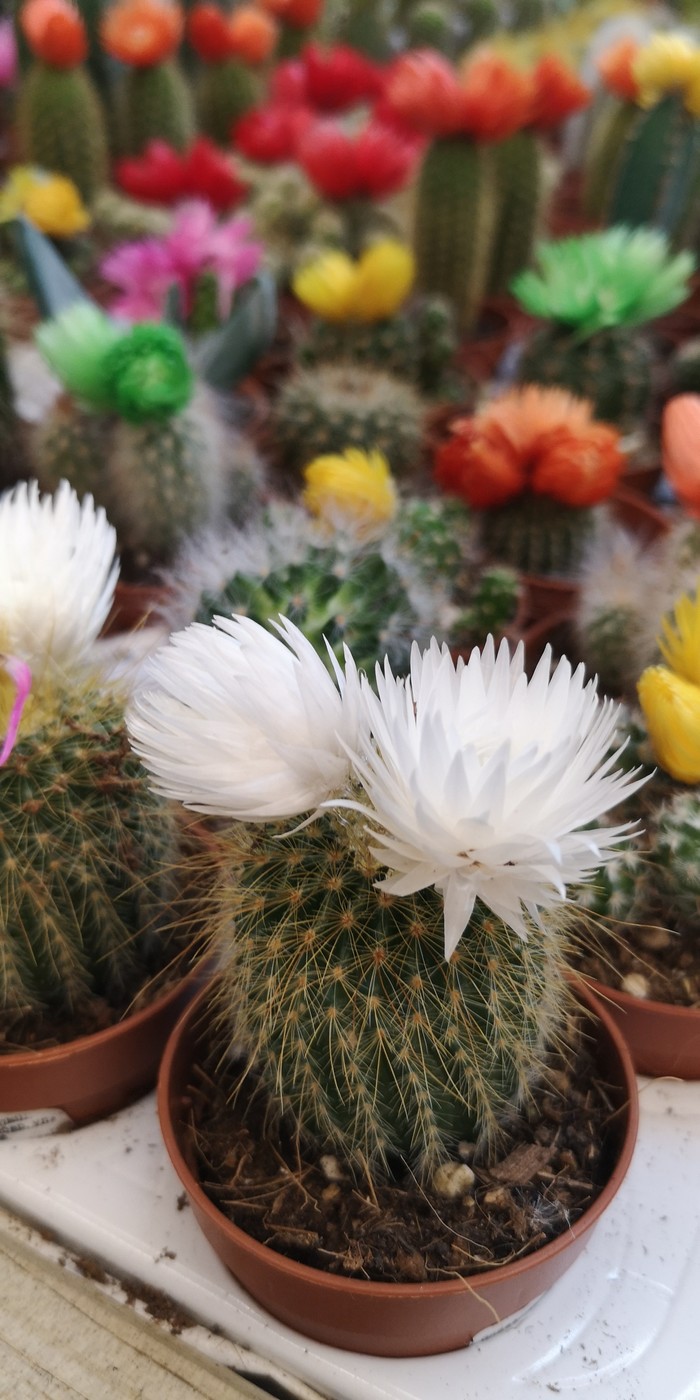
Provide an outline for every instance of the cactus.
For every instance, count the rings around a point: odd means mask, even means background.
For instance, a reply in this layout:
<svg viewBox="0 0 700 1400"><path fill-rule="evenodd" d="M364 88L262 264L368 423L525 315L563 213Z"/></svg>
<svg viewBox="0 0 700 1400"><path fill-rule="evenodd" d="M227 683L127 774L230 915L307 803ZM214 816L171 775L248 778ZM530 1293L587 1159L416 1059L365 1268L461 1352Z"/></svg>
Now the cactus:
<svg viewBox="0 0 700 1400"><path fill-rule="evenodd" d="M388 375L350 365L325 365L316 370L300 370L285 383L273 411L272 430L279 453L290 466L300 467L317 456L355 446L382 451L397 474L405 475L415 467L420 449L424 408L420 399L410 386Z"/></svg>
<svg viewBox="0 0 700 1400"><path fill-rule="evenodd" d="M675 354L670 364L670 382L668 392L669 397L685 393L700 393L700 341L696 338L685 343Z"/></svg>
<svg viewBox="0 0 700 1400"><path fill-rule="evenodd" d="M409 311L369 324L316 321L302 343L299 356L301 363L310 366L330 361L347 360L361 364L374 364L400 379L408 379L422 392L435 393L440 389L455 353L457 342L450 307L441 297L421 298Z"/></svg>
<svg viewBox="0 0 700 1400"><path fill-rule="evenodd" d="M657 797L656 805L645 804L644 820L645 826L641 849L620 855L609 864L586 903L596 913L628 926L655 925L688 934L700 933L700 801L695 790L675 788L663 774L650 780Z"/></svg>
<svg viewBox="0 0 700 1400"><path fill-rule="evenodd" d="M595 417L628 430L638 427L649 402L653 356L650 347L638 333L615 327L597 332L584 340L570 326L553 324L534 335L525 349L518 366L518 381L523 384L532 383L560 386L593 402Z"/></svg>
<svg viewBox="0 0 700 1400"><path fill-rule="evenodd" d="M133 200L113 189L103 189L92 206L93 226L96 235L103 238L108 245L131 239L147 237L162 237L168 233L173 222L171 213L163 208Z"/></svg>
<svg viewBox="0 0 700 1400"><path fill-rule="evenodd" d="M32 442L32 462L40 484L46 491L54 491L63 479L69 481L79 497L91 494L97 503L104 506L106 502L105 469L111 443L112 421L83 407L67 395L63 395L44 420L34 428Z"/></svg>
<svg viewBox="0 0 700 1400"><path fill-rule="evenodd" d="M584 168L583 209L589 219L603 222L612 174L627 139L629 131L639 116L638 108L631 102L622 103L612 100L604 103L602 110L594 121L587 145Z"/></svg>
<svg viewBox="0 0 700 1400"><path fill-rule="evenodd" d="M226 147L230 142L233 125L260 99L259 86L249 68L238 60L228 59L221 63L206 63L201 69L196 90L196 108L201 131L222 146Z"/></svg>
<svg viewBox="0 0 700 1400"><path fill-rule="evenodd" d="M179 151L183 151L191 144L196 132L193 102L189 86L177 62L170 60L149 67L131 68L124 77L118 99L118 123L121 149L124 155L140 155L151 140L160 139Z"/></svg>
<svg viewBox="0 0 700 1400"><path fill-rule="evenodd" d="M638 111L634 122L629 125L617 159L610 171L610 182L605 203L605 215L608 222L635 226L645 224L660 228L677 245L689 242L697 232L699 222L698 203L700 196L700 127L696 118L685 109L682 94L671 94L647 111Z"/></svg>
<svg viewBox="0 0 700 1400"><path fill-rule="evenodd" d="M284 828L234 829L224 837L222 849L237 878L223 880L219 892L218 942L223 954L217 1011L219 1023L231 1044L242 1045L273 1098L309 1135L353 1154L376 1171L399 1155L430 1170L461 1140L493 1135L497 1118L511 1104L525 1099L534 1075L541 1072L545 1046L568 998L552 925L523 943L477 903L469 931L448 963L442 955L442 900L432 889L397 900L373 885L379 871L367 851L362 826L330 814L294 834L275 839ZM317 1008L329 1007L320 1030ZM235 920L236 940L231 947L230 930Z"/></svg>
<svg viewBox="0 0 700 1400"><path fill-rule="evenodd" d="M19 101L17 117L19 143L24 160L49 171L61 173L73 180L84 200L90 203L107 181L108 153L103 113L95 88L86 73L79 67L61 71L36 61L23 81Z"/></svg>
<svg viewBox="0 0 700 1400"><path fill-rule="evenodd" d="M341 215L328 207L316 193L302 171L290 165L267 169L257 176L254 168L247 172L253 183L250 210L258 236L265 242L267 253L275 268L280 284L288 282L297 266L303 266L331 246L343 244L343 221Z"/></svg>
<svg viewBox="0 0 700 1400"><path fill-rule="evenodd" d="M162 939L166 924L175 841L174 820L166 805L150 793L141 769L129 749L120 708L113 699L69 691L58 696L41 721L20 738L3 773L0 802L3 849L0 877L3 918L3 952L0 976L0 1005L4 1010L46 1012L57 1019L78 1013L98 997L123 1010L162 962Z"/></svg>
<svg viewBox="0 0 700 1400"><path fill-rule="evenodd" d="M498 143L495 151L496 173L499 194L497 222L492 251L488 290L491 295L507 291L514 276L530 262L541 211L542 197L542 180L540 146L534 131L525 129Z"/></svg>
<svg viewBox="0 0 700 1400"><path fill-rule="evenodd" d="M459 615L454 630L462 646L469 644L482 645L489 634L498 637L515 618L519 599L519 578L513 570L503 567L494 566L489 568L484 568L473 589L468 607Z"/></svg>
<svg viewBox="0 0 700 1400"><path fill-rule="evenodd" d="M19 421L15 410L14 393L6 358L4 340L0 330L0 489L10 485L23 474L24 453Z"/></svg>
<svg viewBox="0 0 700 1400"><path fill-rule="evenodd" d="M497 167L493 152L488 146L457 136L433 141L424 158L419 177L415 209L414 248L417 262L419 287L425 292L444 296L453 304L461 330L467 331L472 327L488 285L489 264L497 217Z"/></svg>
<svg viewBox="0 0 700 1400"><path fill-rule="evenodd" d="M487 509L481 513L481 535L483 546L489 557L508 564L526 573L567 577L577 574L596 523L593 510L566 506L550 498L526 493L504 506Z"/></svg>

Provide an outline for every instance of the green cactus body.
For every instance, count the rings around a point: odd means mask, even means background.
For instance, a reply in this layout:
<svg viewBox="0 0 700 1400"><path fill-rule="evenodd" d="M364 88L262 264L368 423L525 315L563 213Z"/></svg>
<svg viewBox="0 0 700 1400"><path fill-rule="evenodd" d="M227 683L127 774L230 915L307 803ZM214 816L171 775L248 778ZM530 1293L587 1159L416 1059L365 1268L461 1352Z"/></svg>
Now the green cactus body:
<svg viewBox="0 0 700 1400"><path fill-rule="evenodd" d="M682 97L674 94L665 98L648 111L640 111L628 131L627 139L621 151L606 207L606 219L609 224L652 225L666 232L672 241L681 242L695 233L700 219L700 122L686 111Z"/></svg>
<svg viewBox="0 0 700 1400"><path fill-rule="evenodd" d="M187 319L187 328L192 334L200 335L218 327L221 323L218 310L218 279L214 273L202 273L198 278L195 286L192 304Z"/></svg>
<svg viewBox="0 0 700 1400"><path fill-rule="evenodd" d="M433 889L397 900L374 887L378 872L365 851L364 822L347 815L325 817L280 840L275 827L224 837L225 867L236 873L219 891L221 920L217 943L222 965L220 1015L236 1044L245 1047L279 1110L288 1113L302 1136L335 1146L379 1169L400 1154L428 1174L461 1139L494 1136L499 1113L525 1096L543 1067L544 1041L565 1015L566 990L556 942L546 922L524 942L477 904L468 932L449 961L443 957L443 901ZM348 839L347 822L356 821L356 850Z"/></svg>
<svg viewBox="0 0 700 1400"><path fill-rule="evenodd" d="M470 46L475 44L487 38L499 28L501 23L499 9L494 0L455 0L455 9L456 13L468 27L468 38Z"/></svg>
<svg viewBox="0 0 700 1400"><path fill-rule="evenodd" d="M149 791L145 776L129 747L120 707L104 696L65 694L52 703L52 713L19 740L2 772L0 784L0 827L2 834L0 885L3 915L0 1004L4 1010L48 1012L58 1017L74 1013L96 996L124 1010L156 965L152 958L165 928L173 856L175 833L169 808Z"/></svg>
<svg viewBox="0 0 700 1400"><path fill-rule="evenodd" d="M319 455L340 451L350 446L379 450L386 456L393 470L401 476L416 466L420 449L424 408L422 401L409 385L389 375L349 365L323 365L317 370L301 370L288 380L281 392L273 413L272 428L281 455L290 467L302 467Z"/></svg>
<svg viewBox="0 0 700 1400"><path fill-rule="evenodd" d="M493 244L489 282L489 293L493 295L508 290L512 278L529 263L536 235L542 200L542 184L540 146L537 136L530 130L522 130L496 146L495 157L498 188L498 215Z"/></svg>
<svg viewBox="0 0 700 1400"><path fill-rule="evenodd" d="M624 148L631 129L636 122L640 111L632 102L621 103L611 99L595 119L587 146L584 170L583 207L586 214L590 219L599 221L603 220L612 180L616 172L621 152Z"/></svg>
<svg viewBox="0 0 700 1400"><path fill-rule="evenodd" d="M525 493L511 503L481 512L481 539L488 556L528 574L566 577L576 574L593 531L595 518L593 510L565 506L547 497Z"/></svg>
<svg viewBox="0 0 700 1400"><path fill-rule="evenodd" d="M567 326L553 323L534 335L525 349L518 368L518 382L560 386L581 397L591 400L597 418L625 429L637 427L647 408L650 396L652 354L647 344L636 329L612 328L599 331L584 340L578 338L574 329Z"/></svg>
<svg viewBox="0 0 700 1400"><path fill-rule="evenodd" d="M599 873L594 894L587 898L587 904L600 914L631 925L657 925L685 933L700 932L700 799L696 791L675 784L663 774L657 773L649 785L643 814L644 830L641 848L620 854Z"/></svg>
<svg viewBox="0 0 700 1400"><path fill-rule="evenodd" d="M140 155L151 140L158 139L163 140L179 151L185 150L195 136L194 108L189 86L178 64L173 60L149 67L131 68L124 79L119 101L119 121L122 151L126 155Z"/></svg>
<svg viewBox="0 0 700 1400"><path fill-rule="evenodd" d="M374 364L400 379L407 379L423 392L434 393L440 388L456 349L457 340L450 308L442 298L432 297L422 299L408 311L373 324L314 322L300 349L300 360L305 365L316 365L331 361L347 360L361 364Z"/></svg>
<svg viewBox="0 0 700 1400"><path fill-rule="evenodd" d="M634 685L640 670L640 657L638 617L633 609L620 606L611 606L594 613L583 622L580 616L577 620L577 631L581 641L581 649L591 673L598 675L601 687L604 692L616 695L626 693Z"/></svg>
<svg viewBox="0 0 700 1400"><path fill-rule="evenodd" d="M420 290L447 297L455 309L460 328L467 332L473 325L488 284L490 258L497 216L497 180L495 155L488 146L460 136L436 140L430 146L422 163L416 198L414 242Z"/></svg>
<svg viewBox="0 0 700 1400"><path fill-rule="evenodd" d="M139 563L148 564L170 558L182 539L213 519L223 506L223 484L217 473L204 425L192 412L186 412L165 422L150 422L139 425L119 421L115 426L105 485L109 500L109 516L117 531L121 547L135 556Z"/></svg>
<svg viewBox="0 0 700 1400"><path fill-rule="evenodd" d="M670 386L670 395L685 393L700 393L700 341L696 339L686 343L674 357L671 365Z"/></svg>
<svg viewBox="0 0 700 1400"><path fill-rule="evenodd" d="M91 80L81 68L59 70L35 62L23 81L18 106L17 121L20 146L24 161L60 173L74 181L83 199L89 204L107 181L108 169L107 141L101 104Z"/></svg>
<svg viewBox="0 0 700 1400"><path fill-rule="evenodd" d="M427 1L413 8L408 25L408 36L411 47L429 47L451 56L454 45L454 37L452 17L443 5Z"/></svg>
<svg viewBox="0 0 700 1400"><path fill-rule="evenodd" d="M109 243L147 237L162 237L168 233L172 224L172 216L166 209L158 206L151 206L129 198L112 189L103 189L92 207L94 232L98 235L102 235Z"/></svg>
<svg viewBox="0 0 700 1400"><path fill-rule="evenodd" d="M260 94L259 84L248 67L234 58L221 63L211 63L204 65L200 73L196 91L196 105L201 131L222 146L228 146L231 140L232 126L259 100Z"/></svg>
<svg viewBox="0 0 700 1400"><path fill-rule="evenodd" d="M113 424L111 420L82 407L67 395L63 395L45 420L35 430L32 447L35 470L42 489L53 492L63 479L68 480L81 500L86 494L92 494L97 503L104 505L106 500L105 475L110 449Z"/></svg>
<svg viewBox="0 0 700 1400"><path fill-rule="evenodd" d="M472 592L469 606L460 616L455 629L474 644L481 645L489 634L498 637L515 617L519 598L519 582L517 574L511 569L494 566L483 570Z"/></svg>
<svg viewBox="0 0 700 1400"><path fill-rule="evenodd" d="M263 578L237 572L218 595L204 593L195 621L211 623L215 616L241 613L264 625L283 614L303 631L326 663L330 664L325 643L326 639L341 662L344 645L350 646L358 666L373 676L375 663L388 653L393 667L406 667L410 652L409 638L415 626L415 615L398 573L376 550L343 558L336 550L310 547L303 562L276 567Z"/></svg>

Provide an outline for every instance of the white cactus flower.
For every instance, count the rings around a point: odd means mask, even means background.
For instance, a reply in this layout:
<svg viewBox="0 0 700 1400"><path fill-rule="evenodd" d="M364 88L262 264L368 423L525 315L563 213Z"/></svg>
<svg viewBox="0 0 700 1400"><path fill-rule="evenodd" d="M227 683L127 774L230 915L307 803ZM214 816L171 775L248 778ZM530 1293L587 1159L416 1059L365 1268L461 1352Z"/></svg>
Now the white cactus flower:
<svg viewBox="0 0 700 1400"><path fill-rule="evenodd" d="M282 819L308 813L343 788L351 765L346 752L357 745L359 684L354 662L348 654L345 673L330 654L335 680L304 635L286 619L275 625L278 636L248 618L237 616L231 619L216 618L212 627L196 623L177 635L147 663L142 682L132 701L127 720L134 747L151 774L156 790L196 811L248 820Z"/></svg>
<svg viewBox="0 0 700 1400"><path fill-rule="evenodd" d="M394 895L407 895L434 884L445 900L445 954L450 958L479 899L522 938L527 937L526 916L538 923L538 910L566 899L566 886L586 879L609 857L630 826L584 829L645 781L615 768L619 752L611 752L618 707L598 699L595 681L585 684L582 666L574 672L564 658L550 677L551 651L547 648L530 681L525 674L522 645L511 659L506 642L496 654L491 637L481 652L475 648L468 661L454 664L447 649L434 642L423 654L414 645L410 677L396 680L387 664L377 671L377 696L362 682L362 736L352 762L370 803L342 802L368 814L374 841L373 854L390 872L379 884Z"/></svg>
<svg viewBox="0 0 700 1400"><path fill-rule="evenodd" d="M37 482L21 483L0 497L0 650L26 661L39 679L48 668L68 673L86 659L109 613L120 566L115 560L116 534L101 508L97 509L90 495L81 502L69 484L63 480L54 495L40 495Z"/></svg>

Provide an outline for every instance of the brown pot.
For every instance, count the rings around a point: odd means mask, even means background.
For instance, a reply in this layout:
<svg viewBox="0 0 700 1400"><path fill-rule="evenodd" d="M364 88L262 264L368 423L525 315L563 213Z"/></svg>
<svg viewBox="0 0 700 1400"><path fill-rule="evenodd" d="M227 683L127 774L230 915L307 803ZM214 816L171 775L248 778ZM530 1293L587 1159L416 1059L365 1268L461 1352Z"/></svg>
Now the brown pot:
<svg viewBox="0 0 700 1400"><path fill-rule="evenodd" d="M189 1102L188 1093L192 1066L204 1023L209 991L205 987L180 1020L166 1049L159 1080L158 1104L161 1127L167 1150L201 1228L226 1266L261 1305L286 1324L319 1341L353 1351L390 1356L422 1356L453 1350L468 1344L478 1332L515 1313L542 1294L571 1265L584 1246L589 1234L615 1195L629 1167L637 1132L638 1112L636 1084L631 1060L621 1035L595 997L579 983L576 994L596 1019L599 1065L619 1110L615 1116L616 1159L609 1179L596 1201L566 1233L529 1256L474 1278L423 1284L391 1284L341 1278L286 1258L254 1240L226 1218L206 1196L189 1161L183 1122Z"/></svg>
<svg viewBox="0 0 700 1400"><path fill-rule="evenodd" d="M12 1113L34 1110L61 1109L79 1126L117 1111L154 1086L163 1048L174 1025L199 985L200 971L195 967L160 998L111 1027L52 1048L0 1056L0 1113Z"/></svg>
<svg viewBox="0 0 700 1400"><path fill-rule="evenodd" d="M623 991L614 989L591 978L586 978L588 985L600 1000L626 1040L637 1072L655 1077L668 1076L690 1080L700 1080L700 1008L683 1007L634 997Z"/></svg>
<svg viewBox="0 0 700 1400"><path fill-rule="evenodd" d="M132 631L147 625L152 614L167 603L169 596L169 591L165 585L131 583L119 580L116 586L113 605L103 630L103 635L110 636Z"/></svg>

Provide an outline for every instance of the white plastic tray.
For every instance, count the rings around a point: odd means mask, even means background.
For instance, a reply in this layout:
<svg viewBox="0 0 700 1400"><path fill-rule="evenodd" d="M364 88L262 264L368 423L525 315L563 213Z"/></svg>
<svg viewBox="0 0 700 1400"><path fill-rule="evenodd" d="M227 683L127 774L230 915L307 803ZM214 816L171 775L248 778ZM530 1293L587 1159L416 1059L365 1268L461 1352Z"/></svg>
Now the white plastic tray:
<svg viewBox="0 0 700 1400"><path fill-rule="evenodd" d="M296 1376L334 1400L516 1400L550 1400L550 1396L590 1396L590 1400L700 1400L700 1084L642 1081L642 1122L631 1174L585 1251L567 1275L520 1318L458 1353L417 1360L388 1360L340 1352L306 1340L266 1315L232 1280L199 1231L161 1143L152 1095L112 1119L66 1135L0 1142L0 1201L82 1251L99 1258L115 1273L158 1288L208 1326L273 1362L276 1373Z"/></svg>

